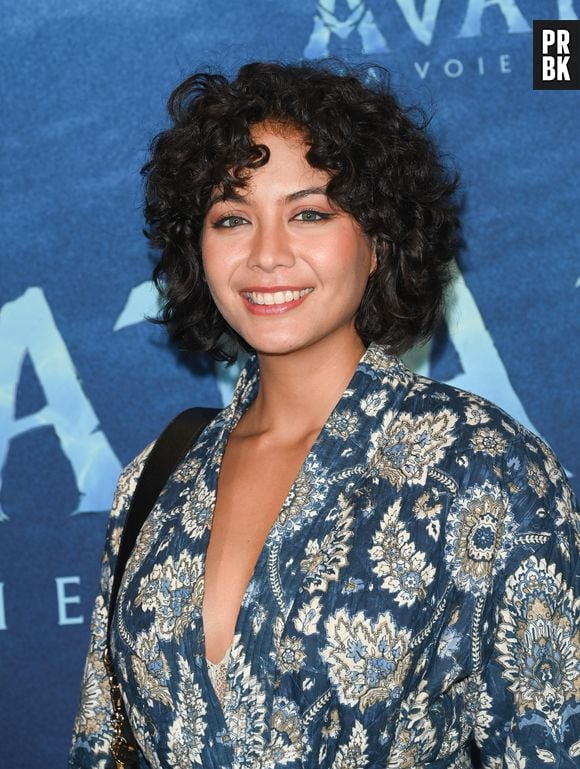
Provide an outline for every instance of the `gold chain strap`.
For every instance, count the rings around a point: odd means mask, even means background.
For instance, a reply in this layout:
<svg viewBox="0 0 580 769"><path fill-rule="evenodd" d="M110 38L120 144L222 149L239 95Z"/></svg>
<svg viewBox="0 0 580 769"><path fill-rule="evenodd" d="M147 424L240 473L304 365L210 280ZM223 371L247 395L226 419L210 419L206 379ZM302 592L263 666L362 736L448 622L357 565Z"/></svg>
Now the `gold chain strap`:
<svg viewBox="0 0 580 769"><path fill-rule="evenodd" d="M129 769L138 765L138 755L136 747L126 740L124 727L130 728L126 722L126 717L123 705L121 691L113 667L110 651L108 645L103 655L103 659L108 677L111 699L113 708L111 721L113 729L113 739L111 745L111 753L115 761L116 769Z"/></svg>

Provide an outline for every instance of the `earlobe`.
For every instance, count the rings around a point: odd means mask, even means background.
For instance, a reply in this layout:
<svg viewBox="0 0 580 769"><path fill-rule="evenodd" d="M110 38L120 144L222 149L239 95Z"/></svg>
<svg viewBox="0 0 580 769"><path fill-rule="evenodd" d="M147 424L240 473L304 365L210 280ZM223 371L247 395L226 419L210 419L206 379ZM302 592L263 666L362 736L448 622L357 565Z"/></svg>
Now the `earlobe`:
<svg viewBox="0 0 580 769"><path fill-rule="evenodd" d="M380 262L394 255L395 243L387 238L378 236L373 238L371 244L371 270L369 273L369 278L377 272Z"/></svg>
<svg viewBox="0 0 580 769"><path fill-rule="evenodd" d="M378 268L378 250L377 239L373 238L371 245L371 263L370 261L371 268L369 272L369 278L373 276L376 272Z"/></svg>

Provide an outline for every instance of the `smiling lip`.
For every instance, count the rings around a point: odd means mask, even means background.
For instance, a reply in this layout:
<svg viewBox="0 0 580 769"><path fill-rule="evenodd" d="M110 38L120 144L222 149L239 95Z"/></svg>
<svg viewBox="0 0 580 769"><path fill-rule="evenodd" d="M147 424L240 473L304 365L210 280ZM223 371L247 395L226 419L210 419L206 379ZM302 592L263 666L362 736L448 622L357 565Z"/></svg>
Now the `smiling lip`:
<svg viewBox="0 0 580 769"><path fill-rule="evenodd" d="M252 314L264 316L279 315L287 312L297 307L302 304L312 291L312 287L280 286L263 287L257 286L244 288L240 293L245 306ZM257 304L252 301L245 295L251 293L259 293L263 294L280 292L289 291L295 292L308 291L304 295L295 300L290 301L277 304Z"/></svg>

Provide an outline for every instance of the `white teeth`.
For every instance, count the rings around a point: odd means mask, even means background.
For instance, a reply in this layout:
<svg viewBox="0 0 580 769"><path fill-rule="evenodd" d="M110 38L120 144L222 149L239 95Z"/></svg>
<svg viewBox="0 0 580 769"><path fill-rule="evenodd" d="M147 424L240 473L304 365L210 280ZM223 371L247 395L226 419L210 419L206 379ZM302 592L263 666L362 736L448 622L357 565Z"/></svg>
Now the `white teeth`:
<svg viewBox="0 0 580 769"><path fill-rule="evenodd" d="M303 296L313 290L312 287L298 291L281 291L264 293L252 292L243 294L253 303L261 305L267 305L280 304L292 301L296 301Z"/></svg>

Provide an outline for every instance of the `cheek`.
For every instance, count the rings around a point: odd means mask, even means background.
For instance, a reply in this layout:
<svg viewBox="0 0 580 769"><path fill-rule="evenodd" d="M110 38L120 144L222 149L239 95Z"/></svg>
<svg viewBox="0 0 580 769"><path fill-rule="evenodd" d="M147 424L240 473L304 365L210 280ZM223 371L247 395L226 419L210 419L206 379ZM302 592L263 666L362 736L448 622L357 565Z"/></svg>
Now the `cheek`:
<svg viewBox="0 0 580 769"><path fill-rule="evenodd" d="M343 278L345 290L358 290L360 283L366 284L372 266L371 249L366 241L352 233L347 233L340 243L340 247L335 250L333 256L333 264L335 268L336 278ZM351 276L351 280L345 280L345 272Z"/></svg>
<svg viewBox="0 0 580 769"><path fill-rule="evenodd" d="M211 236L207 237L202 237L200 241L201 249L201 258L203 270L208 283L219 283L221 278L223 278L224 266L225 262L223 256L212 242Z"/></svg>
<svg viewBox="0 0 580 769"><path fill-rule="evenodd" d="M204 280L211 295L216 305L220 306L220 287L223 282L215 268L217 264L216 260L211 258L207 258L202 250L202 264Z"/></svg>
<svg viewBox="0 0 580 769"><path fill-rule="evenodd" d="M203 278L212 296L214 295L213 287L216 282L211 268L211 264L208 264L208 260L202 255L202 260L201 260L203 272Z"/></svg>

